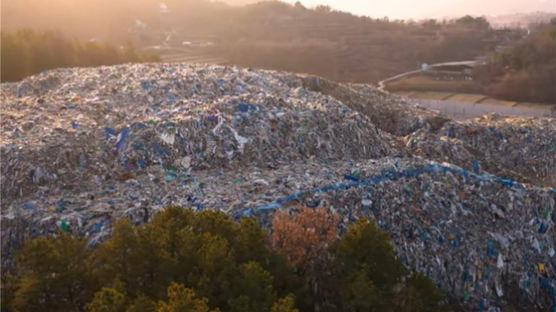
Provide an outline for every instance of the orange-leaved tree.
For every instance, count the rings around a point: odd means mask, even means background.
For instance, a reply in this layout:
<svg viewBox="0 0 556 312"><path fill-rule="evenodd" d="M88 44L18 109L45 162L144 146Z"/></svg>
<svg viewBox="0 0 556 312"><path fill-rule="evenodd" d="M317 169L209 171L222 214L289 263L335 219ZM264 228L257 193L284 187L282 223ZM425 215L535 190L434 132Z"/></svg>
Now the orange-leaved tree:
<svg viewBox="0 0 556 312"><path fill-rule="evenodd" d="M327 306L330 305L329 285L333 284L330 278L334 276L334 270L332 258L330 252L330 246L337 240L337 229L339 218L336 213L329 212L322 208L318 209L313 209L305 207L301 207L294 210L292 216L287 212L277 212L274 216L273 221L272 246L287 257L291 263L299 269L299 273L305 280L305 291L311 294L314 309L325 311Z"/></svg>
<svg viewBox="0 0 556 312"><path fill-rule="evenodd" d="M273 222L272 244L275 249L284 253L291 263L301 268L306 269L308 265L320 255L326 251L332 242L336 240L337 235L338 215L322 208L318 209L313 209L306 207L301 207L296 209L292 215L285 211L278 212L274 215Z"/></svg>

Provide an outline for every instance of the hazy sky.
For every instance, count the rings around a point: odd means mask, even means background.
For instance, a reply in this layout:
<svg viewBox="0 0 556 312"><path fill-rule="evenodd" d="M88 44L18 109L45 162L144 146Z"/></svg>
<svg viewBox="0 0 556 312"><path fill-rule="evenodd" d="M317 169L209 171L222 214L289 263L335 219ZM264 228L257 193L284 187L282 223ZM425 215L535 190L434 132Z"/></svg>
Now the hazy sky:
<svg viewBox="0 0 556 312"><path fill-rule="evenodd" d="M308 7L312 7L319 4L326 4L336 9L353 13L359 15L366 15L376 17L380 17L387 16L391 18L423 18L428 17L435 18L461 16L466 14L479 15L498 15L516 13L526 13L538 11L552 12L556 12L556 0L299 0L302 4ZM287 2L293 3L297 0L287 0Z"/></svg>

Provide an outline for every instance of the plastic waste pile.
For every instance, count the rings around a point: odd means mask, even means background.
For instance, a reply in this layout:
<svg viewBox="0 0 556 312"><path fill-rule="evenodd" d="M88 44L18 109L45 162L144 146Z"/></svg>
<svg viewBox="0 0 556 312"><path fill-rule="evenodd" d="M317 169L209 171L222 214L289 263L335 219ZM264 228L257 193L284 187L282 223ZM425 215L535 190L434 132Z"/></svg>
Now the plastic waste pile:
<svg viewBox="0 0 556 312"><path fill-rule="evenodd" d="M341 84L321 78L313 77L304 77L303 83L308 89L328 95L332 96L351 108L363 114L367 115L378 128L398 136L404 136L424 127L436 129L449 120L436 112L420 107L418 104L410 102L399 96L385 94L368 85L362 84Z"/></svg>
<svg viewBox="0 0 556 312"><path fill-rule="evenodd" d="M335 97L351 108L367 116L380 129L402 138L406 147L406 153L440 161L446 161L476 172L490 172L504 177L526 182L556 187L556 132L556 123L554 118L530 118L504 117L493 114L470 120L457 121L451 120L435 111L428 110L402 97L378 92L372 86L361 84L342 84L314 77L303 77L303 84L309 89Z"/></svg>
<svg viewBox="0 0 556 312"><path fill-rule="evenodd" d="M535 308L542 309L556 304L556 228L556 188L534 187L488 174L477 174L452 165L414 161L382 160L378 162L355 163L346 164L336 175L336 183L301 190L267 204L240 210L235 215L254 216L267 215L274 210L284 208L295 208L300 205L311 207L323 207L339 213L343 218L343 224L349 224L359 217L370 216L376 220L379 226L390 233L395 248L403 263L437 282L438 286L458 298L470 309L482 311L499 311L498 306L506 306L528 298ZM517 299L506 293L519 289ZM344 181L339 181L343 173Z"/></svg>
<svg viewBox="0 0 556 312"><path fill-rule="evenodd" d="M359 162L339 161L328 163L309 161L294 162L275 169L259 168L239 168L235 170L203 170L190 173L170 172L162 179L157 178L158 168L151 168L137 178L100 187L94 192L76 194L69 190L48 198L36 193L3 213L2 243L17 245L20 234L17 220L29 223L21 226L30 230L30 236L43 235L63 230L87 237L93 247L110 235L112 223L119 218L128 217L136 224L144 223L157 211L169 205L176 205L197 210L218 209L237 217L254 216L269 224L273 211L280 209L294 209L300 205L325 208L340 213L344 227L358 218L368 216L375 218L380 226L389 232L397 252L405 264L430 277L443 289L473 308L501 306L514 299L505 290L512 287L520 289L522 298L528 299L542 307L551 306L556 298L551 295L556 284L555 248L556 222L556 189L535 187L488 175L478 175L450 165L442 165L425 161L384 158Z"/></svg>
<svg viewBox="0 0 556 312"><path fill-rule="evenodd" d="M217 66L173 64L147 64L51 71L2 88L2 130L0 148L2 163L1 225L3 266L13 265L12 253L26 238L66 231L87 238L92 247L109 237L114 220L128 217L136 224L147 222L158 211L171 204L200 211L206 209L221 210L237 218L253 216L269 226L273 211L300 206L321 207L340 213L343 227L361 217L373 217L390 235L400 259L409 267L423 273L471 310L495 311L509 303L520 303L541 310L556 306L556 189L520 183L531 177L550 177L551 153L554 140L554 121L549 119L512 120L495 119L455 122L364 86L335 84L315 77L302 77L284 73ZM520 159L533 158L538 165L516 168Z"/></svg>
<svg viewBox="0 0 556 312"><path fill-rule="evenodd" d="M453 121L444 124L442 128L436 131L432 131L423 128L406 137L406 145L411 153L440 161L446 161L476 172L487 172L515 179L521 181L551 186L556 186L556 121L551 118L507 118L495 115L487 115L480 118L466 121Z"/></svg>
<svg viewBox="0 0 556 312"><path fill-rule="evenodd" d="M377 129L366 116L348 108L336 99L304 89L298 76L234 68L186 65L127 65L107 68L61 70L42 74L23 81L13 93L3 95L3 108L2 177L10 186L2 189L2 204L5 205L22 194L48 187L48 191L58 188L88 189L89 185L106 183L114 179L125 179L152 165L161 165L166 170L173 168L183 170L249 165L274 166L291 160L316 158L325 160L373 158L397 153L391 143L390 135Z"/></svg>

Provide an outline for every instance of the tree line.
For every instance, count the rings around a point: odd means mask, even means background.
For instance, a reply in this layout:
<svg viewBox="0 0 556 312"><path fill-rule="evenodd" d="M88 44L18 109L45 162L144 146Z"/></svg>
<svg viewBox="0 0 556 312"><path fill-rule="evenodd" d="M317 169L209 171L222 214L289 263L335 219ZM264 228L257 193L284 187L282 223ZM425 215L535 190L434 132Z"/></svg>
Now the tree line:
<svg viewBox="0 0 556 312"><path fill-rule="evenodd" d="M139 226L132 225L127 218L114 223L112 236L94 248L89 247L86 241L66 232L30 239L17 254L17 266L2 275L2 311L167 312L190 311L194 312L237 311L245 312L356 311L446 311L449 307L445 295L427 278L407 270L395 255L387 234L369 220L359 220L340 235L338 231L338 215L323 209L298 208L292 215L281 211L274 215L272 232L262 227L253 218L244 218L238 221L231 220L225 213L210 211L196 212L178 207L169 207L154 216L150 223Z"/></svg>
<svg viewBox="0 0 556 312"><path fill-rule="evenodd" d="M497 30L492 29L485 18L466 16L452 20L403 21L362 17L321 7L307 9L299 5L293 6L278 2L263 2L237 10L235 19L224 19L219 24L228 24L223 30L219 31L219 41L215 48L232 63L236 65L315 74L336 81L366 83L376 82L394 75L419 68L424 63L436 63L449 61L468 60L485 54L507 38Z"/></svg>
<svg viewBox="0 0 556 312"><path fill-rule="evenodd" d="M531 28L529 35L509 46L505 50L490 54L486 65L480 67L475 70L475 78L485 86L485 93L492 96L517 101L526 101L556 104L556 18L549 23L540 24Z"/></svg>
<svg viewBox="0 0 556 312"><path fill-rule="evenodd" d="M83 42L73 39L69 39L57 32L37 32L27 29L14 32L1 31L1 57L0 76L2 82L18 81L28 76L47 70L60 67L92 66L111 65L133 62L143 62L160 61L156 55L137 52L131 43L121 47L116 47L110 44L92 41Z"/></svg>

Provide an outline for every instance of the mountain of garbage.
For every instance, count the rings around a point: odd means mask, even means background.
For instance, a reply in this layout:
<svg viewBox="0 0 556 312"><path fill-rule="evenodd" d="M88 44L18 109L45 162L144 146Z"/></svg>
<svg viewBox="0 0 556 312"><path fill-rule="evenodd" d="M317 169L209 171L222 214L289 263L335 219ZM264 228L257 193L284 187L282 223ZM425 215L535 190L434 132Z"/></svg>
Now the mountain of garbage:
<svg viewBox="0 0 556 312"><path fill-rule="evenodd" d="M497 311L508 303L542 311L556 305L556 120L548 118L510 118L487 116L475 120L455 121L396 96L384 94L367 85L339 84L318 77L232 67L184 64L144 64L107 67L62 69L45 72L15 84L2 84L1 178L2 266L10 265L12 252L27 238L63 230L86 237L92 247L109 237L113 221L126 216L138 224L148 222L155 212L171 204L198 210L218 209L236 217L254 216L267 225L274 211L298 206L321 207L340 213L343 226L361 217L371 217L390 234L397 254L407 266L425 274L469 309Z"/></svg>

